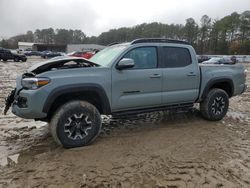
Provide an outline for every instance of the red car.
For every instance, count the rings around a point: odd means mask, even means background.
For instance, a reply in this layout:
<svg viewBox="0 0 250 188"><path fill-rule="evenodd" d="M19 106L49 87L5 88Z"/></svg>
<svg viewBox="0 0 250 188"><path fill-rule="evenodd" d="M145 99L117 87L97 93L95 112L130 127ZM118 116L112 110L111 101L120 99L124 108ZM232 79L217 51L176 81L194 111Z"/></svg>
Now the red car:
<svg viewBox="0 0 250 188"><path fill-rule="evenodd" d="M96 53L92 51L84 51L82 52L74 52L67 54L70 56L78 57L82 57L86 59L89 59Z"/></svg>

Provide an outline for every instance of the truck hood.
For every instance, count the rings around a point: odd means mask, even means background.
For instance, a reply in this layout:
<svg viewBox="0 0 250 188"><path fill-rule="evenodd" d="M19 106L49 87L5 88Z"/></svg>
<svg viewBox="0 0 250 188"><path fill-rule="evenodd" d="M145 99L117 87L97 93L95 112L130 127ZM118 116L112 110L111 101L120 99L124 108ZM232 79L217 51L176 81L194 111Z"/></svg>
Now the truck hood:
<svg viewBox="0 0 250 188"><path fill-rule="evenodd" d="M36 74L52 70L63 69L78 68L87 67L96 67L101 66L88 60L80 57L75 57L63 56L59 56L61 57L56 57L51 59L47 61L42 61L44 62L37 63L29 68L27 71L27 73Z"/></svg>

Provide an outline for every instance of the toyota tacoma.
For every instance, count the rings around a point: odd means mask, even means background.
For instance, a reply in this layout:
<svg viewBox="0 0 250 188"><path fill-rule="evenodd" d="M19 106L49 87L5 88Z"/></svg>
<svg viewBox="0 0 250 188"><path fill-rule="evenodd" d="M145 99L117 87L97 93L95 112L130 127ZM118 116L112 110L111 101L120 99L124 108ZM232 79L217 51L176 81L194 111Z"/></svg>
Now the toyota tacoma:
<svg viewBox="0 0 250 188"><path fill-rule="evenodd" d="M194 48L188 43L184 41L165 39L149 39L138 39L128 43L114 44L104 49L88 60L83 58L73 57L60 57L36 64L27 70L27 72L17 78L16 89L12 91L6 101L5 114L10 106L12 106L12 112L19 117L49 122L50 130L56 142L67 148L83 146L92 142L99 134L101 127L101 114L117 116L135 114L161 110L192 108L194 103L199 103L201 115L206 119L212 121L219 121L226 115L229 104L229 98L244 92L246 88L246 70L242 64L228 65L204 64L199 65Z"/></svg>

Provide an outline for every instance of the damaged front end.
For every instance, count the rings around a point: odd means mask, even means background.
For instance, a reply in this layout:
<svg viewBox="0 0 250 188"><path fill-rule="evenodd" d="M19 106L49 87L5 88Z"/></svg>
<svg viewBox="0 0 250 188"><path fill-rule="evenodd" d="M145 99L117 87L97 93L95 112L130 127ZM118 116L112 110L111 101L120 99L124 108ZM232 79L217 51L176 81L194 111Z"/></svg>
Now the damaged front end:
<svg viewBox="0 0 250 188"><path fill-rule="evenodd" d="M42 62L35 64L27 70L28 71L21 76L18 76L16 80L16 88L10 92L8 96L5 100L5 107L3 113L5 116L12 105L12 112L20 117L24 117L25 118L34 116L36 113L38 117L40 116L41 106L38 106L44 101L39 101L44 99L45 94L45 90L37 90L40 88L50 83L51 82L50 78L41 76L41 73L51 71L66 69L71 69L87 67L96 67L101 66L92 62L83 58L67 57L53 58L47 61Z"/></svg>
<svg viewBox="0 0 250 188"><path fill-rule="evenodd" d="M3 112L4 115L6 115L9 109L14 101L15 98L16 88L13 90L12 90L5 100L5 106Z"/></svg>
<svg viewBox="0 0 250 188"><path fill-rule="evenodd" d="M25 98L18 96L20 91L24 88L23 87L21 83L22 79L27 73L25 73L21 76L18 76L16 80L16 86L9 94L6 98L5 101L5 106L3 111L3 115L6 115L8 111L12 105L12 104L16 104L21 107L25 108L27 106L26 103L27 102Z"/></svg>
<svg viewBox="0 0 250 188"><path fill-rule="evenodd" d="M78 57L69 57L65 56L67 57L57 57L50 60L38 63L34 65L27 70L27 73L35 74L39 74L43 72L54 70L67 69L79 68L88 67L97 67L101 66L97 64L86 59Z"/></svg>

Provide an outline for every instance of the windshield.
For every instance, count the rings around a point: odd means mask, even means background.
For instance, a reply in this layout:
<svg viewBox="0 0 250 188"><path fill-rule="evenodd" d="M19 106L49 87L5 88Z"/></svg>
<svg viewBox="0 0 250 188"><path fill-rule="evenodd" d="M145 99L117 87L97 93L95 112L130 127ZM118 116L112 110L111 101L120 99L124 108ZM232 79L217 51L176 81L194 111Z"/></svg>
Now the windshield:
<svg viewBox="0 0 250 188"><path fill-rule="evenodd" d="M127 46L125 45L117 45L109 47L108 47L102 50L96 54L91 58L90 57L90 61L91 61L102 66L106 66L105 67L109 66L113 59L114 60Z"/></svg>

